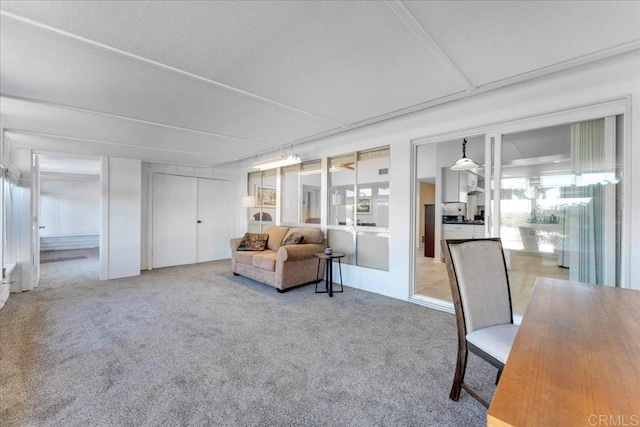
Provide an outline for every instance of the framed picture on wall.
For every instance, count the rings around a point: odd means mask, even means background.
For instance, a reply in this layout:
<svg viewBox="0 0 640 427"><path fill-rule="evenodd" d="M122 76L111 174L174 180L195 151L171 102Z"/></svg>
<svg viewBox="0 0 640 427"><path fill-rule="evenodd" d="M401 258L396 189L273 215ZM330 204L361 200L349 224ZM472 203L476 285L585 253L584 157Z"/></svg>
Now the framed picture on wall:
<svg viewBox="0 0 640 427"><path fill-rule="evenodd" d="M371 197L369 196L360 196L358 197L357 208L357 213L360 214L370 214L371 212Z"/></svg>
<svg viewBox="0 0 640 427"><path fill-rule="evenodd" d="M255 192L256 207L262 206L268 208L276 208L276 189L272 187L264 187L256 185Z"/></svg>

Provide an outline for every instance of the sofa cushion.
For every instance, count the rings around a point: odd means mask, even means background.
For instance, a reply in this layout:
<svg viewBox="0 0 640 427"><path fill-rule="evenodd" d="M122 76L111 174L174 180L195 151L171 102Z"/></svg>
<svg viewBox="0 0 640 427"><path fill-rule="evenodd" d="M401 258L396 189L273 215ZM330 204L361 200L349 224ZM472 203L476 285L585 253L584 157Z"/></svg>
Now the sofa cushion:
<svg viewBox="0 0 640 427"><path fill-rule="evenodd" d="M236 252L234 255L236 262L242 264L248 265L252 265L252 259L255 253L250 251L245 251L247 252Z"/></svg>
<svg viewBox="0 0 640 427"><path fill-rule="evenodd" d="M238 251L261 251L265 250L268 241L269 235L265 234L250 233L246 233L243 238L238 247Z"/></svg>
<svg viewBox="0 0 640 427"><path fill-rule="evenodd" d="M282 245L283 246L289 245L300 244L304 242L304 238L302 235L295 233L288 233L286 238L283 240Z"/></svg>
<svg viewBox="0 0 640 427"><path fill-rule="evenodd" d="M313 228L291 228L285 237L285 239L290 235L295 234L299 235L303 237L303 241L306 245L306 243L322 244L325 238L324 234L321 229Z"/></svg>
<svg viewBox="0 0 640 427"><path fill-rule="evenodd" d="M290 229L287 227L275 226L271 226L266 228L264 232L269 235L269 238L267 244L268 249L276 250L280 247L285 236Z"/></svg>
<svg viewBox="0 0 640 427"><path fill-rule="evenodd" d="M271 271L275 271L276 257L277 252L270 252L266 253L255 254L252 258L252 266L265 270Z"/></svg>

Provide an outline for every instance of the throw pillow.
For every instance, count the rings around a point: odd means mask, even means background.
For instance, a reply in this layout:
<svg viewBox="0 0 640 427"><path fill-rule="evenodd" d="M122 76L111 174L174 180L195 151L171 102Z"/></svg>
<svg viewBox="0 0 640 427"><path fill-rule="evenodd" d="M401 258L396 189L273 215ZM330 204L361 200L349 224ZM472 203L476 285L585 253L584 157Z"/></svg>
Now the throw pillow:
<svg viewBox="0 0 640 427"><path fill-rule="evenodd" d="M268 238L268 234L246 233L243 238L243 239L238 247L238 251L264 251L266 247Z"/></svg>
<svg viewBox="0 0 640 427"><path fill-rule="evenodd" d="M298 234L292 233L283 241L282 245L290 245L299 244L303 243L304 238L302 235Z"/></svg>

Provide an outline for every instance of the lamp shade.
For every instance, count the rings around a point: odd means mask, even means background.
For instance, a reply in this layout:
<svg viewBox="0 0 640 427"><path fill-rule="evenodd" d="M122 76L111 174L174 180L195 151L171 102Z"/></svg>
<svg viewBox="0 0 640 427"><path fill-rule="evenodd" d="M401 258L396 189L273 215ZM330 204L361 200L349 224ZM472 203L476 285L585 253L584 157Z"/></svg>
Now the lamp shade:
<svg viewBox="0 0 640 427"><path fill-rule="evenodd" d="M249 207L253 207L255 204L255 200L254 196L243 196L241 199L241 205L246 208Z"/></svg>
<svg viewBox="0 0 640 427"><path fill-rule="evenodd" d="M455 164L450 167L451 170L471 170L479 167L478 163L468 158L464 157L456 161Z"/></svg>

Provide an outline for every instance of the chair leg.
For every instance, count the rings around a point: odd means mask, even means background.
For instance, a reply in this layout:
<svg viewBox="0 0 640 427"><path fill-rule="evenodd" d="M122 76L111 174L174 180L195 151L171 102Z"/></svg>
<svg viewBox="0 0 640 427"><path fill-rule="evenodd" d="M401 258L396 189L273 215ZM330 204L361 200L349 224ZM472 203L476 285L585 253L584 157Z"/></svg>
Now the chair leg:
<svg viewBox="0 0 640 427"><path fill-rule="evenodd" d="M453 383L450 394L450 399L456 401L459 399L460 394L463 383L466 367L468 351L461 348L459 348L457 361L455 375Z"/></svg>
<svg viewBox="0 0 640 427"><path fill-rule="evenodd" d="M501 376L502 370L502 369L501 367L498 371L497 376L495 381L495 385L498 385L499 380Z"/></svg>

